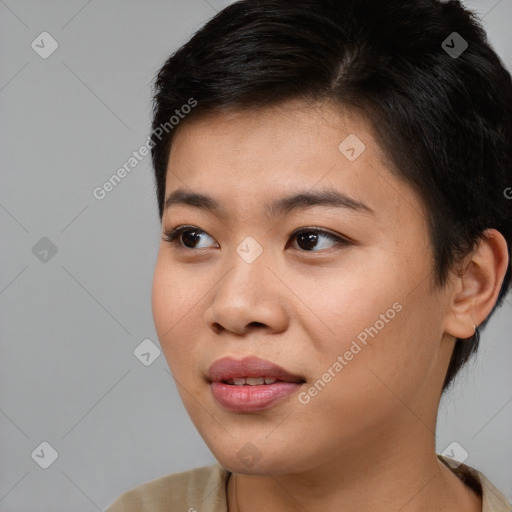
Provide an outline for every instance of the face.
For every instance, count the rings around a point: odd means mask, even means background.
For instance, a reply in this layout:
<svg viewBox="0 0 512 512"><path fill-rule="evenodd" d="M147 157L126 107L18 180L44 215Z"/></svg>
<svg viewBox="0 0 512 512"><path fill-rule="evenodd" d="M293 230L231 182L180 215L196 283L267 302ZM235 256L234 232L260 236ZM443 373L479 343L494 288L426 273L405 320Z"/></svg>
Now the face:
<svg viewBox="0 0 512 512"><path fill-rule="evenodd" d="M173 201L163 214L162 231L165 235L181 225L189 227L172 241L162 240L154 274L152 302L154 320L160 343L188 414L215 457L231 471L256 474L312 470L382 449L382 435L396 439L396 446L428 434L426 425L434 420L449 353L442 326L449 294L433 289L432 256L421 202L410 187L392 174L367 122L357 115L322 103L311 107L296 101L254 112L224 113L183 124L175 135L167 170L166 197L179 189L208 196L221 207L212 211L205 202ZM305 381L261 410L231 410L217 401L207 376L211 364L225 356L238 360L250 355L271 362ZM268 205L298 194L313 195L308 201L288 201L288 207L270 209ZM253 396L247 385L238 389L240 400ZM331 201L320 200L318 195L329 190ZM333 201L336 193L345 200Z"/></svg>

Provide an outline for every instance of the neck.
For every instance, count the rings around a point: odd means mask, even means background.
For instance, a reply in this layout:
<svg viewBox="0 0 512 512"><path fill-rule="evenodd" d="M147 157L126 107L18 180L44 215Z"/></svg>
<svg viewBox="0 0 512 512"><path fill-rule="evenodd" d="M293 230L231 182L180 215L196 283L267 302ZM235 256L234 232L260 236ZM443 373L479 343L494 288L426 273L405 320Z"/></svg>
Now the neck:
<svg viewBox="0 0 512 512"><path fill-rule="evenodd" d="M368 450L336 457L319 467L296 473L268 473L261 475L234 474L228 483L228 512L255 512L263 509L267 512L288 512L322 510L349 510L353 512L388 512L394 510L405 512L425 512L435 510L439 512L482 512L482 499L466 486L437 458L433 438L430 445L420 450L417 443L402 444L400 450L390 445L388 451L383 451L382 441L378 445L379 452Z"/></svg>

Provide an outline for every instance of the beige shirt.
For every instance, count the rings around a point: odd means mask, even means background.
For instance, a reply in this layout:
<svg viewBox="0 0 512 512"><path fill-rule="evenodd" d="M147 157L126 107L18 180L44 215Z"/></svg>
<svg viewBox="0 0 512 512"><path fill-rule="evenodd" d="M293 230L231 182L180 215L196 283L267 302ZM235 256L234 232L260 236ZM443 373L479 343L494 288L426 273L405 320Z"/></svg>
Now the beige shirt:
<svg viewBox="0 0 512 512"><path fill-rule="evenodd" d="M210 466L205 466L186 471L165 476L138 486L124 493L115 500L105 512L227 512L227 500L226 493L228 480L231 473L218 463ZM439 459L448 467L467 485L473 488L482 498L483 507L481 512L512 512L512 507L505 497L481 472L464 464L454 467L457 463L452 459L438 455Z"/></svg>

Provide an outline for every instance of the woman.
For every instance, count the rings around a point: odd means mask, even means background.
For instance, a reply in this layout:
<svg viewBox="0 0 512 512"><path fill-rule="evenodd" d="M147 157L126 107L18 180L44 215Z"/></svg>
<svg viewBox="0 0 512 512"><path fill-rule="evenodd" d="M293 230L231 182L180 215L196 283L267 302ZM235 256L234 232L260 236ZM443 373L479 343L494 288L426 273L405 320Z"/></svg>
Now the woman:
<svg viewBox="0 0 512 512"><path fill-rule="evenodd" d="M187 412L219 463L160 478L122 494L107 512L180 510L222 512L347 510L354 511L512 511L504 495L480 472L463 463L468 454L457 441L436 454L436 418L440 398L479 343L479 332L503 301L511 281L512 208L512 85L510 76L488 44L482 28L460 3L428 0L378 2L367 0L245 0L232 4L212 19L164 64L156 78L152 146L162 238L154 275L152 305L157 334Z"/></svg>

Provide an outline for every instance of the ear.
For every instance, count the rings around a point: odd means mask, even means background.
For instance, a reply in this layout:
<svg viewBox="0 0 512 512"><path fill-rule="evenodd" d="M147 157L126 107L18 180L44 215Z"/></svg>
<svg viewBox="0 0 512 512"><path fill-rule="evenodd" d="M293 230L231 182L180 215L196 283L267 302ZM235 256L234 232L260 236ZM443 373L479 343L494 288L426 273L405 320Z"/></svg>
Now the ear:
<svg viewBox="0 0 512 512"><path fill-rule="evenodd" d="M484 237L473 252L466 257L460 267L459 273L454 282L452 294L449 304L450 308L445 319L445 332L456 338L464 339L473 336L475 330L474 326L478 327L488 316L495 304L509 263L509 254L506 241L500 232L494 229L489 229L484 232Z"/></svg>

